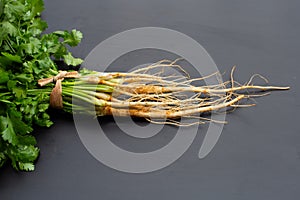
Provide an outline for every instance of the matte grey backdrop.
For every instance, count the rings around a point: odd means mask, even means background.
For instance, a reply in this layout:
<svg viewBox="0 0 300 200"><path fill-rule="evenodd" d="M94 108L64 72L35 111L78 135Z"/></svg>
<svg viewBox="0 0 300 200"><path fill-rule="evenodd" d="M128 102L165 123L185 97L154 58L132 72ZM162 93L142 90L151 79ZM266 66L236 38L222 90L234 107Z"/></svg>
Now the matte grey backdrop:
<svg viewBox="0 0 300 200"><path fill-rule="evenodd" d="M81 44L72 50L74 54L83 58L100 42L112 35L128 29L147 26L165 27L179 31L193 38L203 45L219 67L220 71L229 71L233 65L237 65L236 78L243 83L254 73L259 73L268 77L271 84L292 86L290 91L272 93L272 95L256 99L257 107L237 110L226 117L229 124L225 126L220 139L214 149L205 159L199 160L197 156L204 135L200 131L191 147L180 159L170 166L156 172L144 174L129 174L116 171L101 164L91 156L80 142L71 116L62 114L51 117L56 124L49 129L37 129L36 133L41 154L33 173L15 172L9 167L0 170L0 199L122 199L266 199L300 199L300 130L299 126L300 96L299 80L300 16L299 10L300 2L296 0L237 1L233 0L178 1L114 0L107 1L93 0L52 0L45 3L46 9L43 16L49 25L48 31L77 28L85 34ZM148 151L166 144L172 139L175 127L165 127L162 133L145 142L122 135L111 118L102 118L101 123L103 129L108 131L110 139L123 148L131 150ZM110 70L122 70L121 66L128 67L147 62L153 62L162 57L173 57L167 53L148 50L141 53L128 55L119 59L111 66Z"/></svg>

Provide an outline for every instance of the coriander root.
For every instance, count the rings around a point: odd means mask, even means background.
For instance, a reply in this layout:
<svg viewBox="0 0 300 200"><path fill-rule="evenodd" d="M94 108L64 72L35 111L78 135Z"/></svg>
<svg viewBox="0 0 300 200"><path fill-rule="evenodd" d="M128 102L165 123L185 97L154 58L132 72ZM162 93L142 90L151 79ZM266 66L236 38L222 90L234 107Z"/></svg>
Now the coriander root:
<svg viewBox="0 0 300 200"><path fill-rule="evenodd" d="M110 115L127 117L129 116L146 118L150 121L156 123L152 119L167 119L169 124L182 125L182 124L171 120L181 118L197 118L202 113L208 113L214 111L219 111L227 108L248 107L256 104L251 103L245 104L244 100L268 94L267 91L278 90L286 90L290 87L284 87L255 85L251 82L257 77L267 82L265 78L257 74L253 75L247 83L241 84L234 80L233 75L235 67L231 70L230 80L213 85L208 85L198 86L194 84L197 81L205 81L206 79L214 77L218 79L221 75L218 73L214 73L205 77L196 78L192 79L187 72L184 71L182 67L177 64L177 60L174 61L164 60L128 73L114 72L97 72L84 69L73 79L65 79L62 84L63 109L70 112L87 113L96 113L97 116ZM163 74L170 69L177 69L180 73L168 75ZM86 103L92 105L87 107Z"/></svg>

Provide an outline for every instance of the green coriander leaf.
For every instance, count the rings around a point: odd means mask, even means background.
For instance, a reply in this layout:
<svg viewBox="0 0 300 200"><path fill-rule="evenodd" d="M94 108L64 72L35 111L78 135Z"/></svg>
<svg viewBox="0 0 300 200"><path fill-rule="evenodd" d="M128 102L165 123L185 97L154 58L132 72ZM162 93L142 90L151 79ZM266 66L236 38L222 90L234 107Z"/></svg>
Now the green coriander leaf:
<svg viewBox="0 0 300 200"><path fill-rule="evenodd" d="M8 90L12 91L15 86L16 88L17 81L13 80L9 80L7 83L7 86Z"/></svg>
<svg viewBox="0 0 300 200"><path fill-rule="evenodd" d="M34 80L34 78L32 74L18 74L20 75L16 75L15 78L21 82L28 82L28 83Z"/></svg>
<svg viewBox="0 0 300 200"><path fill-rule="evenodd" d="M66 39L63 41L71 46L77 46L80 42L83 37L83 36L81 32L74 29L73 29Z"/></svg>
<svg viewBox="0 0 300 200"><path fill-rule="evenodd" d="M8 115L7 117L0 116L0 120L1 126L0 124L2 131L1 129L1 133L3 140L7 141L13 145L17 145L18 143L18 139L16 134L13 128L12 122L11 121Z"/></svg>
<svg viewBox="0 0 300 200"><path fill-rule="evenodd" d="M53 123L54 122L50 121L50 116L46 113L41 113L37 115L36 115L33 117L34 121L34 123L40 126L46 127L50 127Z"/></svg>
<svg viewBox="0 0 300 200"><path fill-rule="evenodd" d="M37 142L34 136L29 135L21 136L23 135L18 135L19 141L20 144L25 145L36 145L37 143Z"/></svg>
<svg viewBox="0 0 300 200"><path fill-rule="evenodd" d="M13 89L13 93L14 93L17 99L26 97L26 90L20 87L14 87Z"/></svg>
<svg viewBox="0 0 300 200"><path fill-rule="evenodd" d="M33 68L35 68L36 67L34 61L28 61L23 63L23 68L25 73L32 73L33 72Z"/></svg>
<svg viewBox="0 0 300 200"><path fill-rule="evenodd" d="M7 21L4 21L0 23L0 36L5 37L5 35L7 35L16 36L18 32L17 27L16 27L11 23Z"/></svg>
<svg viewBox="0 0 300 200"><path fill-rule="evenodd" d="M18 63L22 63L22 61L21 57L17 55L13 55L9 53L5 52L2 52L1 54L6 57L6 58L10 60Z"/></svg>
<svg viewBox="0 0 300 200"><path fill-rule="evenodd" d="M34 169L34 165L31 163L26 163L18 162L19 168L22 170L29 171L33 171Z"/></svg>
<svg viewBox="0 0 300 200"><path fill-rule="evenodd" d="M0 167L2 167L5 163L7 159L4 153L2 152L0 152Z"/></svg>
<svg viewBox="0 0 300 200"><path fill-rule="evenodd" d="M38 38L32 37L30 37L28 43L23 44L22 43L19 47L25 51L25 53L30 54L35 54L39 52L41 46L41 42Z"/></svg>
<svg viewBox="0 0 300 200"><path fill-rule="evenodd" d="M35 18L37 19L32 20L30 25L28 26L27 31L31 31L29 32L34 35L38 35L42 33L42 31L43 31L48 27L47 23L39 18Z"/></svg>
<svg viewBox="0 0 300 200"><path fill-rule="evenodd" d="M83 37L82 33L81 32L74 29L70 32L66 31L59 31L53 32L64 39L64 43L65 43L71 46L75 46L78 45Z"/></svg>
<svg viewBox="0 0 300 200"><path fill-rule="evenodd" d="M64 60L67 65L77 66L81 64L83 61L82 59L78 58L74 58L70 52L68 54L63 56Z"/></svg>
<svg viewBox="0 0 300 200"><path fill-rule="evenodd" d="M38 106L39 112L44 112L49 108L49 104L48 103L46 104L39 104Z"/></svg>
<svg viewBox="0 0 300 200"><path fill-rule="evenodd" d="M32 127L28 126L27 124L23 122L22 117L22 113L17 111L15 108L13 108L9 110L9 116L10 118L15 132L19 134L27 134L33 131Z"/></svg>
<svg viewBox="0 0 300 200"><path fill-rule="evenodd" d="M5 14L7 20L9 20L11 22L15 21L18 17L23 16L26 9L25 10L25 5L20 1L8 1L7 0L6 5L4 5L3 13Z"/></svg>
<svg viewBox="0 0 300 200"><path fill-rule="evenodd" d="M7 88L14 93L17 99L26 97L26 89L20 86L17 86L17 81L15 80L9 80L7 83Z"/></svg>
<svg viewBox="0 0 300 200"><path fill-rule="evenodd" d="M9 80L9 73L5 71L1 68L0 69L0 84L5 83Z"/></svg>
<svg viewBox="0 0 300 200"><path fill-rule="evenodd" d="M30 17L33 18L40 15L40 14L44 9L44 4L43 0L31 0L29 5L27 5L31 7L29 7L31 10L30 14L31 13Z"/></svg>
<svg viewBox="0 0 300 200"><path fill-rule="evenodd" d="M16 157L18 161L25 162L31 162L35 160L38 156L39 152L39 150L38 148L33 146L34 145L19 145L13 149L15 156Z"/></svg>

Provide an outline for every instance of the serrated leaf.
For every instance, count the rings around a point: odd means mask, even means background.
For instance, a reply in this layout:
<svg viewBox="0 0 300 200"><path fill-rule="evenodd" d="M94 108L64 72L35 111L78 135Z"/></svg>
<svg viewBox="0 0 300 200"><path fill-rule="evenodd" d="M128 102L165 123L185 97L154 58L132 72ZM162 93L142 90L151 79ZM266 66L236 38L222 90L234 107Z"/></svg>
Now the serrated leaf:
<svg viewBox="0 0 300 200"><path fill-rule="evenodd" d="M27 74L20 74L15 76L15 78L21 82L30 82L34 80L34 78L32 74L29 74L25 73Z"/></svg>
<svg viewBox="0 0 300 200"><path fill-rule="evenodd" d="M16 109L10 109L9 112L9 116L11 120L14 130L17 134L27 134L33 131L32 127L28 126L27 124L22 121L22 113L17 111Z"/></svg>
<svg viewBox="0 0 300 200"><path fill-rule="evenodd" d="M69 54L63 56L64 60L67 65L77 66L81 64L83 61L82 59L78 58L74 58L71 53L67 53Z"/></svg>
<svg viewBox="0 0 300 200"><path fill-rule="evenodd" d="M33 68L37 67L36 66L35 63L31 61L28 61L23 63L23 68L25 73L32 73L33 72Z"/></svg>
<svg viewBox="0 0 300 200"><path fill-rule="evenodd" d="M65 43L71 46L75 46L78 45L83 37L83 36L81 32L76 30L77 29L73 29L73 30L69 32L67 31L59 31L53 32L57 35L63 38L64 39L64 43Z"/></svg>
<svg viewBox="0 0 300 200"><path fill-rule="evenodd" d="M16 134L13 128L12 123L8 115L7 117L0 116L1 126L4 129L1 132L1 133L3 140L7 141L11 144L13 145L17 145L18 143L18 139Z"/></svg>
<svg viewBox="0 0 300 200"><path fill-rule="evenodd" d="M32 37L30 37L28 43L21 44L20 47L23 50L28 54L35 54L39 52L41 45L41 41L39 39Z"/></svg>
<svg viewBox="0 0 300 200"><path fill-rule="evenodd" d="M22 98L26 97L26 90L23 88L19 86L17 86L17 81L15 80L10 80L7 82L7 86L8 90L12 91L15 95L18 100L18 98Z"/></svg>
<svg viewBox="0 0 300 200"><path fill-rule="evenodd" d="M10 91L11 90L15 87L16 87L17 81L13 80L9 80L7 83L7 87Z"/></svg>
<svg viewBox="0 0 300 200"><path fill-rule="evenodd" d="M37 15L41 15L40 14L44 9L44 4L43 0L31 0L30 4L32 5L30 5L31 9L31 18L33 18Z"/></svg>
<svg viewBox="0 0 300 200"><path fill-rule="evenodd" d="M7 82L9 79L9 73L0 68L0 84L4 83L8 83Z"/></svg>
<svg viewBox="0 0 300 200"><path fill-rule="evenodd" d="M37 35L41 33L48 27L47 23L39 18L37 18L33 20L27 30L31 32L33 35Z"/></svg>
<svg viewBox="0 0 300 200"><path fill-rule="evenodd" d="M14 87L13 90L13 92L18 100L20 98L25 98L26 96L26 90L20 87Z"/></svg>
<svg viewBox="0 0 300 200"><path fill-rule="evenodd" d="M5 163L7 159L4 153L2 152L0 152L0 167L2 167Z"/></svg>
<svg viewBox="0 0 300 200"><path fill-rule="evenodd" d="M5 52L2 52L1 54L6 57L6 58L10 60L18 63L22 63L22 60L20 56L18 55L13 55L9 53Z"/></svg>
<svg viewBox="0 0 300 200"><path fill-rule="evenodd" d="M34 169L34 164L30 163L26 163L18 162L18 163L20 170L31 171L35 170Z"/></svg>
<svg viewBox="0 0 300 200"><path fill-rule="evenodd" d="M0 116L0 132L4 131L7 127L8 123L7 118L3 116Z"/></svg>
<svg viewBox="0 0 300 200"><path fill-rule="evenodd" d="M64 42L71 46L75 46L79 44L83 36L82 33L74 29L70 32L70 33L65 36Z"/></svg>
<svg viewBox="0 0 300 200"><path fill-rule="evenodd" d="M38 107L39 112L44 112L49 108L49 104L48 103L46 104L39 104Z"/></svg>
<svg viewBox="0 0 300 200"><path fill-rule="evenodd" d="M25 136L20 135L18 136L19 138L19 143L23 145L36 145L37 143L37 142L34 136L29 135L25 135Z"/></svg>
<svg viewBox="0 0 300 200"><path fill-rule="evenodd" d="M19 1L7 1L5 6L4 7L3 13L4 13L7 19L11 21L15 21L18 16L23 16L26 9L25 10L25 5L21 4L23 3Z"/></svg>
<svg viewBox="0 0 300 200"><path fill-rule="evenodd" d="M16 36L18 31L17 30L17 29L13 24L8 21L4 21L0 23L0 27L2 34L2 35L6 35L7 33L7 35Z"/></svg>
<svg viewBox="0 0 300 200"><path fill-rule="evenodd" d="M50 116L46 113L42 113L38 115L35 115L34 118L34 123L40 126L46 127L50 127L53 123L50 119Z"/></svg>
<svg viewBox="0 0 300 200"><path fill-rule="evenodd" d="M25 162L33 162L37 158L39 154L39 150L38 148L33 146L34 145L18 145L17 148L14 149L15 152L14 153L18 161Z"/></svg>

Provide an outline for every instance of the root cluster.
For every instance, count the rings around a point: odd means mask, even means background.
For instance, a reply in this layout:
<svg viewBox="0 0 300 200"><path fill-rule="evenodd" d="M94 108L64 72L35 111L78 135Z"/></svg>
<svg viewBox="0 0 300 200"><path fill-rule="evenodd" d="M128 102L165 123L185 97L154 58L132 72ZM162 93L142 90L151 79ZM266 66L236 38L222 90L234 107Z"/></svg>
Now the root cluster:
<svg viewBox="0 0 300 200"><path fill-rule="evenodd" d="M113 73L93 72L83 73L79 79L74 80L73 85L67 84L63 85L64 104L68 110L73 102L73 109L83 112L88 110L79 103L83 101L94 105L96 114L100 116L105 115L141 117L146 119L154 123L159 123L179 125L192 125L193 123L185 124L179 122L173 119L184 118L193 118L200 119L196 123L203 123L210 120L200 116L204 113L219 112L223 112L231 108L253 106L253 103L247 103L246 99L266 95L272 90L286 90L290 87L282 87L254 85L253 80L258 77L268 83L267 79L257 74L253 75L246 83L241 84L234 80L234 73L235 67L233 67L230 76L230 80L223 82L221 74L217 72L208 76L197 78L191 78L187 72L178 64L178 60L173 61L167 60L163 60L151 65L137 69L131 72L123 73ZM212 78L217 81L215 85L205 85L205 81ZM81 101L74 101L70 104L70 94L74 98ZM197 86L196 83L202 83L202 86ZM70 86L74 87L72 92Z"/></svg>

